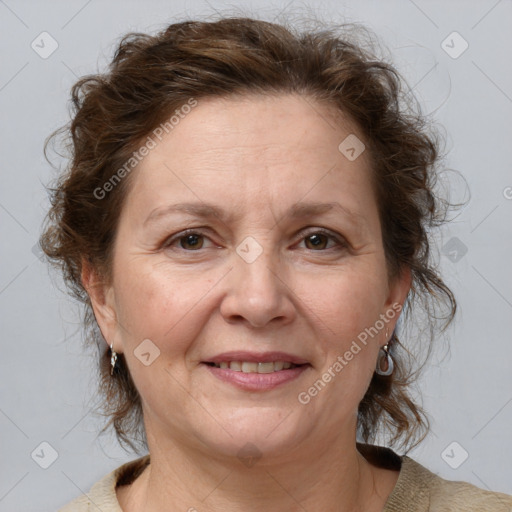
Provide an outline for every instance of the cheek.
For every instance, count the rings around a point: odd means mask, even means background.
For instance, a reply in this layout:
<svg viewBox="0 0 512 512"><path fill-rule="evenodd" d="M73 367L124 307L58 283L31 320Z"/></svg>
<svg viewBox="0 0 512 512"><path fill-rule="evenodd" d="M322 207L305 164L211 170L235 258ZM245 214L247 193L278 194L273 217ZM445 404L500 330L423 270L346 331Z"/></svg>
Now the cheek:
<svg viewBox="0 0 512 512"><path fill-rule="evenodd" d="M186 382L186 375L184 361L193 342L197 337L203 320L200 316L205 307L201 300L213 285L210 280L200 279L185 279L176 272L172 274L157 266L143 266L140 260L137 265L125 266L125 271L116 283L117 309L124 355L131 375L144 402L151 403L159 394L159 390L165 389L179 397L182 392L181 387L177 382ZM146 353L150 354L145 361L142 355Z"/></svg>
<svg viewBox="0 0 512 512"><path fill-rule="evenodd" d="M318 338L322 348L323 359L320 371L320 378L324 376L332 393L325 393L325 401L334 400L335 404L341 400L355 404L361 400L368 386L373 373L380 339L385 334L379 330L375 331L375 326L380 317L385 299L386 283L378 273L367 271L359 273L347 273L329 281L329 285L315 305L317 332L322 331L323 335Z"/></svg>
<svg viewBox="0 0 512 512"><path fill-rule="evenodd" d="M364 329L373 325L383 311L382 308L385 301L386 283L382 280L382 275L369 269L363 272L351 272L342 270L338 276L331 276L323 281L324 285L320 290L316 284L316 293L307 301L310 307L316 314L318 325L334 338L338 339L340 343L346 342L348 338L355 337Z"/></svg>
<svg viewBox="0 0 512 512"><path fill-rule="evenodd" d="M205 296L214 284L214 279L192 278L190 274L183 275L175 271L171 272L162 265L143 265L140 260L137 264L125 265L126 270L118 280L116 284L118 319L123 331L123 343L129 349L133 349L145 339L150 339L163 351L171 353L183 352L191 339L191 334L198 323L198 315L202 309L201 305Z"/></svg>

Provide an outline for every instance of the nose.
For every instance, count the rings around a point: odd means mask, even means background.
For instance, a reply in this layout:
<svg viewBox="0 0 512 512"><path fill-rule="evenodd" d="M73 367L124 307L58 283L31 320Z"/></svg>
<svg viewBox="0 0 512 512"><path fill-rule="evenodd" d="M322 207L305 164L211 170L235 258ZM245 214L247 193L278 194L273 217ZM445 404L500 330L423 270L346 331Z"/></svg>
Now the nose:
<svg viewBox="0 0 512 512"><path fill-rule="evenodd" d="M220 308L220 312L228 323L245 323L251 328L262 328L271 323L283 325L290 323L294 319L296 312L293 300L293 293L286 281L290 271L283 269L269 249L265 248L253 261L252 258L245 259L242 251L234 255L234 267L227 277L227 291Z"/></svg>

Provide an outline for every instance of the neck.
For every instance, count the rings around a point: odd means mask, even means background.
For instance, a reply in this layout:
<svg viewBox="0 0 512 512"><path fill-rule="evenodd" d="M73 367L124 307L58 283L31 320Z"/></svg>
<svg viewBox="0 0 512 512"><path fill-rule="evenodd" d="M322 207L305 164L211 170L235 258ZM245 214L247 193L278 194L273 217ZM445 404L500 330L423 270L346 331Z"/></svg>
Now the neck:
<svg viewBox="0 0 512 512"><path fill-rule="evenodd" d="M228 512L244 510L249 512L265 510L269 512L316 510L344 512L367 511L381 511L388 496L396 482L398 473L376 468L366 461L356 448L355 438L324 445L322 451L312 445L310 449L302 447L300 452L288 455L286 461L264 456L252 465L236 459L216 459L169 440L165 443L153 444L148 436L151 458L151 463L141 476L125 491L117 493L123 510L129 512L136 510L172 512L176 510L210 512L221 510Z"/></svg>

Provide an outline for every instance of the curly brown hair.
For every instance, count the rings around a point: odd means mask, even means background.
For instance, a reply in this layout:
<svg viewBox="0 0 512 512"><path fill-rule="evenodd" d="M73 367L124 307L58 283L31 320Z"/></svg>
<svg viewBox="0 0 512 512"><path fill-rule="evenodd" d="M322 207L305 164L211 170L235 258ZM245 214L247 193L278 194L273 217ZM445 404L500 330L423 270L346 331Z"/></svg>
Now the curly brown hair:
<svg viewBox="0 0 512 512"><path fill-rule="evenodd" d="M406 267L411 271L412 283L400 321L401 338L405 327L419 325L414 343L400 343L395 329L390 343L396 370L391 376L374 375L358 410L358 433L365 442L373 441L382 430L391 434L389 445L416 446L429 431L428 417L410 395L410 387L430 355L435 333L443 331L455 317L456 303L453 294L440 277L430 250L430 230L445 222L448 202L434 192L439 172L441 137L419 107L394 66L375 54L372 34L362 26L347 24L300 32L292 27L245 17L224 17L216 21L189 21L172 24L157 34L129 33L121 39L107 72L83 77L72 88L73 119L46 139L45 150L56 135L64 135L70 156L68 167L49 190L51 205L39 243L50 261L60 269L71 294L83 304L84 340L99 349L99 392L103 399L101 413L110 418L103 431L112 425L121 445L135 450L147 448L140 398L121 353L114 378L110 374L110 353L95 320L89 297L80 278L84 264L90 265L108 282L110 278L112 247L123 202L130 188L132 172L116 182L106 194L97 192L131 159L148 135L191 99L234 95L295 93L327 105L335 115L344 114L359 127L371 161L390 279ZM411 353L414 346L429 349L423 364ZM421 332L427 334L425 342L419 342Z"/></svg>

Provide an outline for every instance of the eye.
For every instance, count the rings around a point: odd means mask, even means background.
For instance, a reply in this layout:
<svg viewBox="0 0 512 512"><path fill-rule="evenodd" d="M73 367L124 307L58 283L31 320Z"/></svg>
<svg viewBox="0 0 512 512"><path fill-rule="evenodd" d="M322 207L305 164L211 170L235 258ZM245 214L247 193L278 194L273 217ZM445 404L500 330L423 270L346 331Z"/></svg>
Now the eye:
<svg viewBox="0 0 512 512"><path fill-rule="evenodd" d="M173 246L177 242L179 242L179 248L188 251L195 251L203 248L204 240L208 238L199 231L190 229L180 233L172 237L165 242L164 243L164 247L167 248Z"/></svg>
<svg viewBox="0 0 512 512"><path fill-rule="evenodd" d="M347 243L341 240L336 236L329 231L322 229L317 229L314 231L312 231L304 236L302 240L306 243L306 248L315 251L322 251L333 247L326 247L329 240L333 240L338 247L339 248L347 248Z"/></svg>
<svg viewBox="0 0 512 512"><path fill-rule="evenodd" d="M348 244L341 238L335 235L328 230L316 228L301 238L301 242L304 241L306 245L306 249L317 252L321 252L330 249L344 249L348 248ZM196 229L189 229L170 237L163 245L164 248L171 248L178 243L178 249L184 250L188 252L198 251L204 248L204 241L210 239L203 233ZM334 241L334 246L328 247L330 241Z"/></svg>

